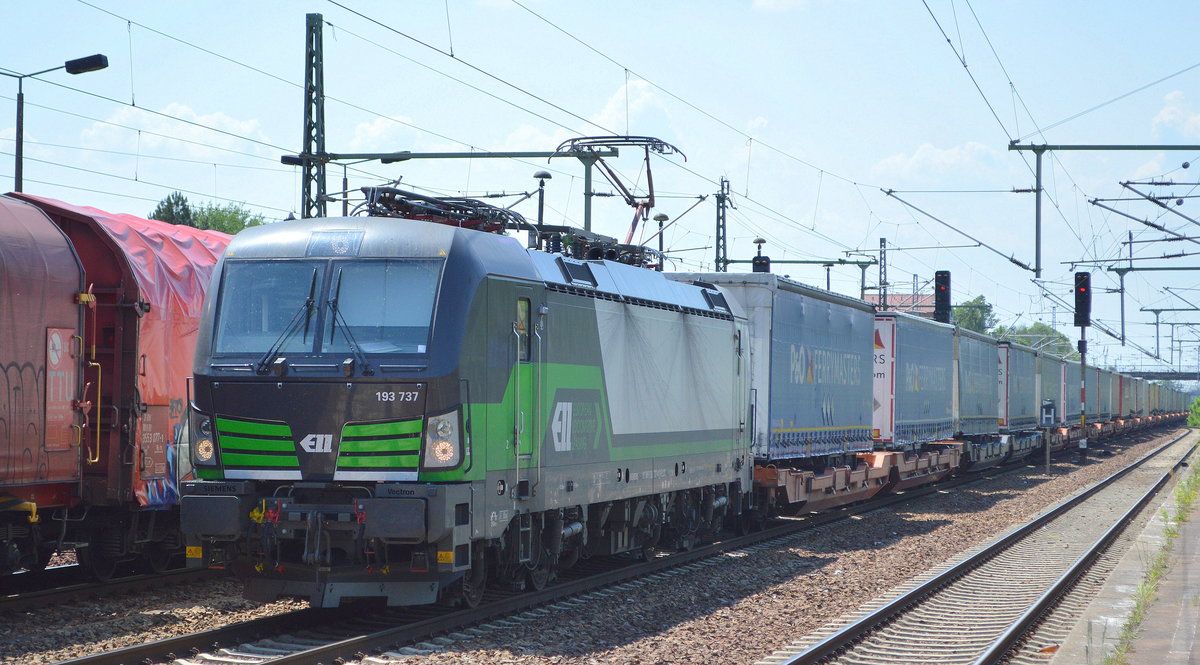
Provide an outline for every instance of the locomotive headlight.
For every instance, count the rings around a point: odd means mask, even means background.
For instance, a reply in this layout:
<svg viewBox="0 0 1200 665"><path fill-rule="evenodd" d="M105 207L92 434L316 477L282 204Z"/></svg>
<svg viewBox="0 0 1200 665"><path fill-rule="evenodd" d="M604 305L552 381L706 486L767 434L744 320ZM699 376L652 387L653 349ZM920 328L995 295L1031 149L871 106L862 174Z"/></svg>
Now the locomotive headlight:
<svg viewBox="0 0 1200 665"><path fill-rule="evenodd" d="M216 453L216 439L212 419L206 414L198 410L193 403L190 416L190 431L186 433L191 442L191 455L192 463L196 466L214 466L218 464Z"/></svg>
<svg viewBox="0 0 1200 665"><path fill-rule="evenodd" d="M452 468L458 466L462 460L458 421L458 414L457 410L442 415L430 417L427 422L425 437L425 447L423 465L427 468Z"/></svg>
<svg viewBox="0 0 1200 665"><path fill-rule="evenodd" d="M215 447L211 438L204 437L197 440L194 450L194 456L196 464L211 464L215 458Z"/></svg>

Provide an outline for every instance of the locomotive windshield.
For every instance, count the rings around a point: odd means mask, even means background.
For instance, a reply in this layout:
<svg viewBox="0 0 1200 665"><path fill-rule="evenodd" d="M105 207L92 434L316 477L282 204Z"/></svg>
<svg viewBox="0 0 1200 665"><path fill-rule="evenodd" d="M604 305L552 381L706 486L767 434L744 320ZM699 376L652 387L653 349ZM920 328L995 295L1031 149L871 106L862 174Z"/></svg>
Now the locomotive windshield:
<svg viewBox="0 0 1200 665"><path fill-rule="evenodd" d="M226 262L218 301L213 353L217 355L244 354L405 354L426 353L442 260L363 260L352 261L270 260L232 260Z"/></svg>

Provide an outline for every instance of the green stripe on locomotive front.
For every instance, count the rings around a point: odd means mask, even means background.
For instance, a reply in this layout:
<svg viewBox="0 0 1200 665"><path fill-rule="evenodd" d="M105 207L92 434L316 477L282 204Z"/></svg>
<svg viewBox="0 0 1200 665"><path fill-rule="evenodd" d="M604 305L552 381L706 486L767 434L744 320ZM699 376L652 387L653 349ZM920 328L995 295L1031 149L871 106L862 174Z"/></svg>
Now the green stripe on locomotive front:
<svg viewBox="0 0 1200 665"><path fill-rule="evenodd" d="M343 425L335 468L350 470L365 469L399 471L415 471L420 467L421 434L424 420L419 418L379 423L354 423Z"/></svg>

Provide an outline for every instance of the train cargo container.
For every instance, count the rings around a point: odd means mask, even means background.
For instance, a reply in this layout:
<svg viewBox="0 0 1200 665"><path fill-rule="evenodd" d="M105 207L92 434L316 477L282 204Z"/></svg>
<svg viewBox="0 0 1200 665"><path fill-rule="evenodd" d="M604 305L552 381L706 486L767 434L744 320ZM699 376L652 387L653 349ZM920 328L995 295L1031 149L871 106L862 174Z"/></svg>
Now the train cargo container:
<svg viewBox="0 0 1200 665"><path fill-rule="evenodd" d="M1112 414L1112 399L1113 395L1112 384L1112 372L1101 368L1096 368L1098 390L1097 391L1097 419L1102 420L1108 420Z"/></svg>
<svg viewBox="0 0 1200 665"><path fill-rule="evenodd" d="M872 397L871 352L874 335L873 308L867 303L770 274L672 274L673 279L704 282L719 287L729 301L744 311L749 323L752 446L756 459L776 461L816 458L845 459L847 455L871 450Z"/></svg>
<svg viewBox="0 0 1200 665"><path fill-rule="evenodd" d="M77 288L72 302L82 318L46 323L31 317L23 320L37 329L31 334L48 337L38 347L48 344L46 360L55 363L53 349L60 349L60 365L75 365L79 386L47 406L47 416L53 415L54 432L47 446L65 448L79 460L78 480L71 486L71 504L42 518L43 529L80 547L81 557L100 578L110 574L117 562L135 555L171 552L181 544L177 518L178 480L189 472L186 455L177 455L186 416L187 385L203 299L212 271L230 235L118 214L26 194L11 195L39 209L70 243L83 267L86 288ZM64 279L75 281L71 270L64 270ZM163 556L157 554L150 561L163 563Z"/></svg>
<svg viewBox="0 0 1200 665"><path fill-rule="evenodd" d="M1135 397L1135 392L1133 388L1134 378L1127 375L1122 374L1118 376L1119 387L1118 398L1118 405L1119 417L1125 418L1133 416L1135 409L1134 403Z"/></svg>
<svg viewBox="0 0 1200 665"><path fill-rule="evenodd" d="M1047 416L1039 415L1039 424L1043 426L1053 426L1065 424L1065 417L1063 387L1064 362L1061 358L1044 353L1039 353L1037 359L1039 380L1038 385L1039 403L1044 410L1048 405L1050 410L1042 412Z"/></svg>
<svg viewBox="0 0 1200 665"><path fill-rule="evenodd" d="M1037 402L1036 385L1037 378L1036 353L1034 349L1010 342L999 342L997 346L998 364L999 429L1003 432L1019 431L1037 427L1040 406Z"/></svg>
<svg viewBox="0 0 1200 665"><path fill-rule="evenodd" d="M952 437L956 431L952 415L953 367L953 327L911 315L894 312L882 312L875 315L875 351L873 435L877 443L886 448L907 448Z"/></svg>
<svg viewBox="0 0 1200 665"><path fill-rule="evenodd" d="M55 549L30 527L40 519L39 510L48 518L53 510L71 506L81 474L80 455L83 419L75 401L81 388L78 363L81 351L78 335L82 320L81 308L75 298L85 290L82 266L67 237L36 206L0 195L0 286L4 308L0 321L0 357L3 363L0 411L0 507L0 571L43 566Z"/></svg>
<svg viewBox="0 0 1200 665"><path fill-rule="evenodd" d="M1077 425L1080 420L1080 363L1076 361L1066 361L1064 375L1064 389L1068 418L1068 425ZM1099 420L1099 369L1089 364L1084 371L1086 386L1086 418L1090 423Z"/></svg>
<svg viewBox="0 0 1200 665"><path fill-rule="evenodd" d="M996 378L995 363L997 343L992 337L962 328L954 328L954 382L952 415L958 434L966 436L975 436L993 434L998 432L998 413L996 397Z"/></svg>

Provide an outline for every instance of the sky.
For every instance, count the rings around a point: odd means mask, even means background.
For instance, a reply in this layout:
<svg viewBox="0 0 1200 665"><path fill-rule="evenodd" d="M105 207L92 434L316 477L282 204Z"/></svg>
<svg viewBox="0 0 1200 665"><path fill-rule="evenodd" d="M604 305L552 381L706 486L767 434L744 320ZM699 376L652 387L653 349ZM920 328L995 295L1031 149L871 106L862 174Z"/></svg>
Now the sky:
<svg viewBox="0 0 1200 665"><path fill-rule="evenodd" d="M323 16L326 148L330 153L550 151L575 136L655 136L678 150L650 158L658 213L667 214L668 270L714 270L715 193L728 178L733 208L728 211L729 258L748 261L760 237L779 274L858 297L864 273L857 267L778 262L877 259L884 238L890 292L930 291L934 270L951 270L954 303L983 295L1004 326L1045 322L1072 338L1072 272L1093 271L1093 319L1119 337L1124 300L1126 344L1094 327L1088 331L1089 362L1122 369L1200 369L1200 329L1167 323L1200 323L1199 273L1161 268L1200 266L1200 240L1150 241L1200 234L1200 64L1188 47L1200 22L1200 3L964 0L798 0L565 2L548 0L162 2L145 0L8 0L0 33L0 72L25 75L97 52L109 57L106 70L76 75L60 70L25 79L24 191L109 211L148 216L159 200L178 189L194 204L239 204L271 221L300 213L300 170L279 160L302 149L306 13ZM341 191L344 174L355 206L362 186L391 184L429 195L482 196L536 220L535 172L548 169L545 221L583 226L582 165L573 158L418 160L328 167L328 190ZM1008 149L1013 141L1025 146L1192 146L1191 150L1058 150L1043 152L1041 279L1029 268L1035 264L1035 154ZM0 193L13 189L17 79L0 76ZM594 198L593 231L625 239L634 212L619 196ZM644 196L648 179L641 149L625 148L609 163L634 191ZM865 273L867 287L878 288L880 271L873 265ZM596 192L618 193L597 175ZM1112 268L1131 267L1123 286ZM641 225L634 240L650 237Z"/></svg>

